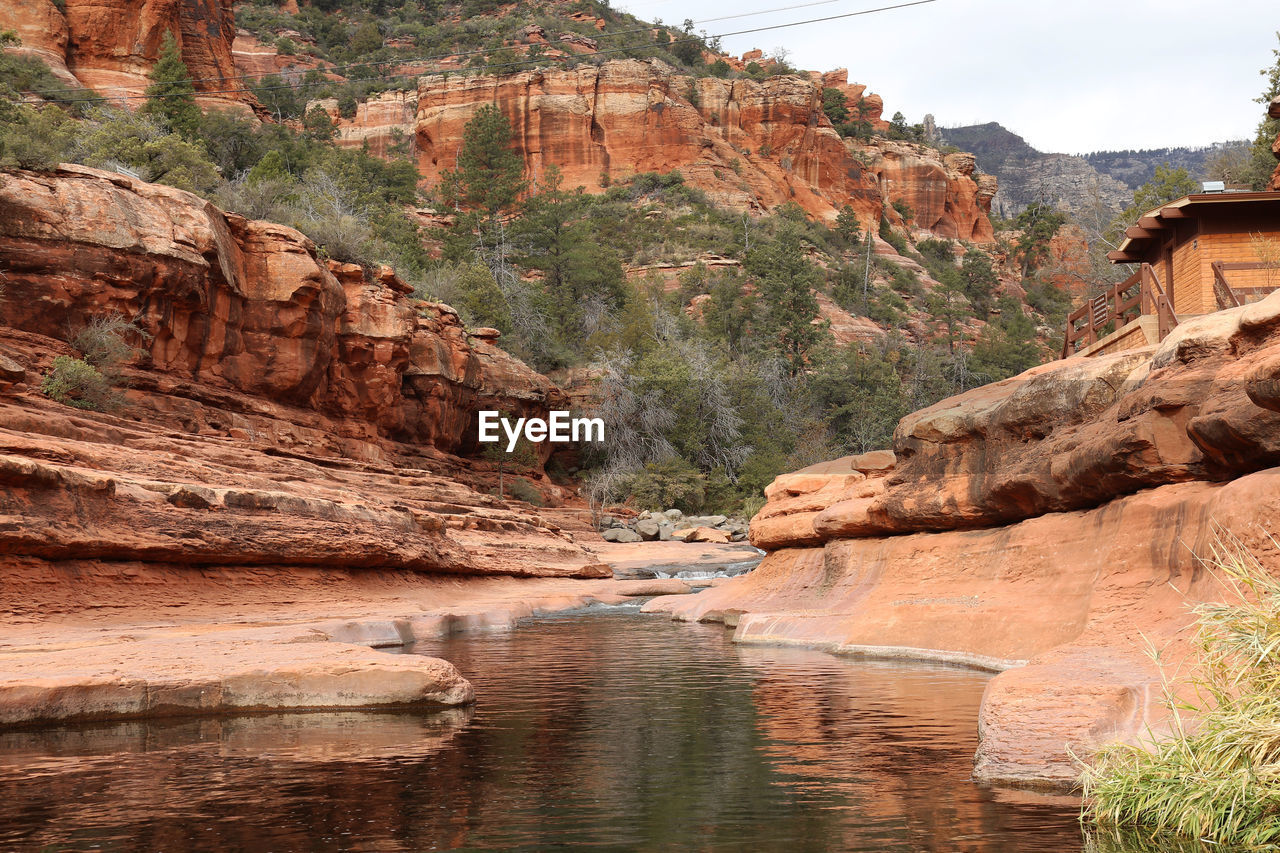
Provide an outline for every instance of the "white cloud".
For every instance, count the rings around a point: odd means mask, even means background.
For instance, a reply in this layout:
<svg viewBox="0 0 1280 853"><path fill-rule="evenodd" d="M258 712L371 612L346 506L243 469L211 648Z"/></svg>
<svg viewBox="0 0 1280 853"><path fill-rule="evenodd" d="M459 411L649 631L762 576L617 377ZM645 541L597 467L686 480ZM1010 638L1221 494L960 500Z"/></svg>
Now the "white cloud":
<svg viewBox="0 0 1280 853"><path fill-rule="evenodd" d="M1273 64L1280 20L1274 0L1231 0L1210 5L1200 0L1093 0L1046 2L1039 0L937 0L932 4L842 20L725 39L724 49L736 54L751 48L787 47L793 64L816 70L847 67L851 77L883 96L888 114L900 110L913 122L931 111L941 127L997 120L1041 150L1077 153L1093 150L1199 145L1235 138L1251 138L1265 108L1254 102L1266 83L1257 71ZM729 6L721 0L634 0L617 4L643 18L661 17L669 23L787 5L786 0L757 0L748 6ZM712 34L887 5L890 0L850 0L819 6L705 25Z"/></svg>

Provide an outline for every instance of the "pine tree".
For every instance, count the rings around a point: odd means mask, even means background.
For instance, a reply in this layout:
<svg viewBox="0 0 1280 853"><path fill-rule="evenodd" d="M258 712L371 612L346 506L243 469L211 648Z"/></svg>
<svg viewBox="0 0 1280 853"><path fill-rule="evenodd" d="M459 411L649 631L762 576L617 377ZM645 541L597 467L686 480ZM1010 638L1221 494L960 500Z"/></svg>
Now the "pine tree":
<svg viewBox="0 0 1280 853"><path fill-rule="evenodd" d="M535 194L529 199L517 228L517 241L525 247L524 264L543 273L543 285L560 331L572 342L591 331L583 326L582 310L589 304L615 309L622 303L625 293L625 277L618 255L612 248L592 239L589 224L582 218L589 200L581 191L571 192L562 189L559 168L549 166Z"/></svg>
<svg viewBox="0 0 1280 853"><path fill-rule="evenodd" d="M823 336L824 330L813 323L820 311L814 292L820 284L818 272L803 256L800 233L794 225L788 225L781 229L775 239L752 250L747 259L746 270L757 278L760 297L765 310L763 321L766 332L778 354L787 361L791 375L795 376L804 370L810 352Z"/></svg>
<svg viewBox="0 0 1280 853"><path fill-rule="evenodd" d="M446 203L482 217L487 225L495 225L502 215L513 209L526 186L521 158L512 148L513 131L508 120L495 105L486 105L479 108L464 128L463 141L455 169L442 174L442 189Z"/></svg>
<svg viewBox="0 0 1280 853"><path fill-rule="evenodd" d="M147 99L140 112L155 117L170 130L191 139L196 135L202 116L201 112L195 100L195 91L188 68L182 60L181 51L172 33L167 31L163 37L158 60L148 77L152 82L145 92Z"/></svg>

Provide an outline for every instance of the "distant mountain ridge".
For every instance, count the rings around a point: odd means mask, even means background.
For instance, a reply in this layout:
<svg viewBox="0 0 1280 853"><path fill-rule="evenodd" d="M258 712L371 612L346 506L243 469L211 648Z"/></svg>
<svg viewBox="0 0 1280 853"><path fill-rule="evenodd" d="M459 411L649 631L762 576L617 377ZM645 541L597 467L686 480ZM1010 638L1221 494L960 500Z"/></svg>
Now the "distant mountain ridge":
<svg viewBox="0 0 1280 853"><path fill-rule="evenodd" d="M1183 167L1196 179L1207 180L1206 171L1211 159L1235 148L1248 148L1249 144L1247 140L1235 140L1194 148L1183 147L1142 150L1102 151L1086 154L1082 157L1097 170L1118 180L1135 189L1151 179L1157 166L1167 163L1176 168Z"/></svg>
<svg viewBox="0 0 1280 853"><path fill-rule="evenodd" d="M1037 200L1049 201L1077 215L1090 211L1117 213L1131 202L1133 190L1151 178L1157 165L1167 162L1176 167L1185 167L1194 177L1202 179L1209 160L1230 147L1248 145L1242 141L1221 143L1201 148L1169 148L1134 151L1100 151L1081 156L1039 151L1015 133L995 122L943 129L938 132L946 143L974 153L980 171L998 176L1000 188L992 202L992 214L1009 219Z"/></svg>

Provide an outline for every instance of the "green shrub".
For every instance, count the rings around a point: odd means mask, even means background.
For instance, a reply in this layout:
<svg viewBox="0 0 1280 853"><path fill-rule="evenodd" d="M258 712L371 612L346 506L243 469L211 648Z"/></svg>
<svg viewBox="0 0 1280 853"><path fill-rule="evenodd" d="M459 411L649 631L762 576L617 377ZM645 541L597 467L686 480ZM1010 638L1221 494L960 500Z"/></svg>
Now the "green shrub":
<svg viewBox="0 0 1280 853"><path fill-rule="evenodd" d="M100 411L108 410L117 407L119 397L102 373L86 361L63 355L55 358L51 370L42 380L41 391L55 401L81 409Z"/></svg>
<svg viewBox="0 0 1280 853"><path fill-rule="evenodd" d="M507 490L512 498L539 507L547 506L543 494L527 480L521 477L515 477Z"/></svg>
<svg viewBox="0 0 1280 853"><path fill-rule="evenodd" d="M762 509L767 501L763 495L751 495L741 500L741 513L745 518L750 519Z"/></svg>
<svg viewBox="0 0 1280 853"><path fill-rule="evenodd" d="M894 231L887 218L882 217L880 221L879 229L878 233L881 239L890 244L900 254L905 254L908 249L908 242L904 236Z"/></svg>
<svg viewBox="0 0 1280 853"><path fill-rule="evenodd" d="M0 125L0 167L16 167L40 171L50 171L67 158L76 132L76 126L59 107L48 105L40 109L24 105L6 113L5 120Z"/></svg>
<svg viewBox="0 0 1280 853"><path fill-rule="evenodd" d="M661 510L674 507L686 512L696 512L701 508L705 497L706 476L683 458L674 457L665 461L645 464L644 469L629 476L626 486L627 490L638 506L650 510Z"/></svg>
<svg viewBox="0 0 1280 853"><path fill-rule="evenodd" d="M150 335L119 313L93 317L70 336L69 343L80 352L85 362L97 370L108 383L114 383L118 377L122 366L140 355L142 350L130 342L130 339L148 340Z"/></svg>
<svg viewBox="0 0 1280 853"><path fill-rule="evenodd" d="M822 93L822 109L833 125L839 126L850 118L845 94L836 88L823 88Z"/></svg>

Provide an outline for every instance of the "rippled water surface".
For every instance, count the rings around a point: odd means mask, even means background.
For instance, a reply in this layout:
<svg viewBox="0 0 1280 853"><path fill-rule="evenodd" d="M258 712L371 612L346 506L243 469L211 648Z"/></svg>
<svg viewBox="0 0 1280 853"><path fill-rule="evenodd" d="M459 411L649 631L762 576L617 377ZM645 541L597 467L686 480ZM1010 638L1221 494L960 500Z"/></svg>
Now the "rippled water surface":
<svg viewBox="0 0 1280 853"><path fill-rule="evenodd" d="M0 850L330 851L541 850L570 845L607 850L1070 851L1082 846L1072 800L988 789L970 781L976 713L987 676L959 669L852 662L817 652L733 646L722 627L676 624L631 610L533 620L512 633L461 635L411 650L451 659L476 685L476 708L439 714L324 713L123 724L0 734Z"/></svg>

